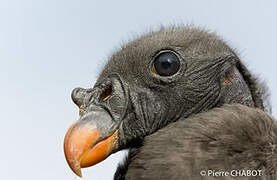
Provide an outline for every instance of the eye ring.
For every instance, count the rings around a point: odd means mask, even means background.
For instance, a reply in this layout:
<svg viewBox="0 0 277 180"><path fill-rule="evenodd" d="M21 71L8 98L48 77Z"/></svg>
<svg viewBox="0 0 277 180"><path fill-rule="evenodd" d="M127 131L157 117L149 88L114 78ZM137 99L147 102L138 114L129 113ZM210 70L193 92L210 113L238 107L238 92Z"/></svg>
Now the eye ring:
<svg viewBox="0 0 277 180"><path fill-rule="evenodd" d="M181 62L179 56L173 51L169 50L160 51L160 52L154 56L152 65L151 69L152 73L153 73L160 76L167 77L171 76L175 74L179 71Z"/></svg>

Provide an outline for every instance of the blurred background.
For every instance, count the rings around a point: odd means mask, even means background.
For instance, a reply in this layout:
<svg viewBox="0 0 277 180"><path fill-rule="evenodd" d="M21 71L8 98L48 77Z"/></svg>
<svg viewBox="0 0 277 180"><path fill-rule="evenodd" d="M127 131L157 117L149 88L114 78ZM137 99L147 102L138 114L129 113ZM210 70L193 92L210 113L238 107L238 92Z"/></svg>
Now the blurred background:
<svg viewBox="0 0 277 180"><path fill-rule="evenodd" d="M116 47L138 35L151 29L158 29L160 25L181 24L193 24L215 31L234 48L239 52L242 59L248 65L250 70L266 81L272 93L273 115L277 116L277 98L276 69L277 63L276 46L277 38L277 1L242 0L192 0L151 1L144 0L134 1L80 0L0 0L0 95L1 99L0 108L1 117L0 134L0 179L11 180L20 180L78 179L70 170L65 160L63 152L63 140L65 133L73 121L78 120L78 109L72 102L70 96L71 90L77 86L86 87L92 87L101 68L101 67ZM112 179L115 170L124 153L120 152L111 156L100 164L83 170L84 180L90 179L105 180Z"/></svg>

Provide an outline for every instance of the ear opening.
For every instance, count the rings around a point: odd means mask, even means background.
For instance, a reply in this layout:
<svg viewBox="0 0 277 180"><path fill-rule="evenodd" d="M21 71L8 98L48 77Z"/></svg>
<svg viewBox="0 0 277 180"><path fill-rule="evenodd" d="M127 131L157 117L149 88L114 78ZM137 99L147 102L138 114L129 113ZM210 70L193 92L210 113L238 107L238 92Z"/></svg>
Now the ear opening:
<svg viewBox="0 0 277 180"><path fill-rule="evenodd" d="M231 65L231 67L226 71L225 72L222 82L222 91L221 102L222 104L227 103L238 103L246 105L252 107L261 108L259 109L265 110L265 108L263 102L262 86L258 83L257 79L250 73L244 64L242 64L240 60L236 57L235 58L235 63Z"/></svg>
<svg viewBox="0 0 277 180"><path fill-rule="evenodd" d="M239 60L237 60L237 62L236 67L241 74L244 80L248 86L252 96L254 102L254 106L263 110L265 109L263 102L263 95L261 91L261 87L262 85L258 83L257 77L256 79L248 70L244 64Z"/></svg>

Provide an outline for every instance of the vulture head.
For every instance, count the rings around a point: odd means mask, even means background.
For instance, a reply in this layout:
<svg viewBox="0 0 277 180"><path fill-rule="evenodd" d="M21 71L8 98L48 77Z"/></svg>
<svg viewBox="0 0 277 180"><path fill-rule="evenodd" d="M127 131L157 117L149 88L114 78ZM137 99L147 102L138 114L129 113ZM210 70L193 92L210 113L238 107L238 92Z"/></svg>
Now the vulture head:
<svg viewBox="0 0 277 180"><path fill-rule="evenodd" d="M76 175L81 176L81 168L92 166L102 161L111 154L126 148L138 148L143 145L144 138L163 128L169 124L180 120L184 120L191 115L199 113L225 104L238 103L251 107L264 108L259 85L242 63L234 51L229 47L216 35L196 28L186 27L170 27L149 33L123 46L110 57L93 88L75 88L72 93L72 98L75 104L79 107L80 119L71 126L65 136L64 145L65 157L70 167Z"/></svg>

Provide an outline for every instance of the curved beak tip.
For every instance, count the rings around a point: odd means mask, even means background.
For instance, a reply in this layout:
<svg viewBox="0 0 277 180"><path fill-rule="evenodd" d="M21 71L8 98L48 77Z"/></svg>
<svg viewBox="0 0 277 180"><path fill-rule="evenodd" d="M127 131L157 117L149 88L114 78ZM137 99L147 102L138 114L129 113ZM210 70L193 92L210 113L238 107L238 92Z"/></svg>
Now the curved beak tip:
<svg viewBox="0 0 277 180"><path fill-rule="evenodd" d="M70 166L71 169L77 176L82 177L81 167L79 163L76 164L76 162L75 162L75 166Z"/></svg>
<svg viewBox="0 0 277 180"><path fill-rule="evenodd" d="M82 176L81 168L77 169L74 171L73 172L78 176L81 178Z"/></svg>
<svg viewBox="0 0 277 180"><path fill-rule="evenodd" d="M92 166L104 160L111 153L114 146L118 138L118 130L114 131L111 135L105 138L98 142L98 141L101 136L101 132L97 129L92 129L85 125L81 125L78 123L74 123L69 129L66 134L64 141L64 151L66 160L71 169L77 176L82 177L81 168L84 168ZM94 144L96 142L98 143Z"/></svg>

